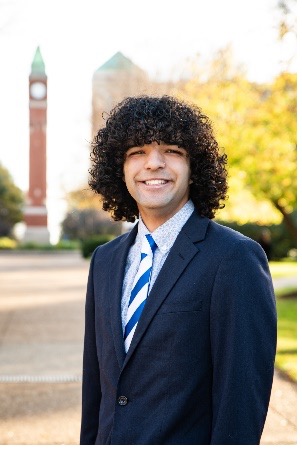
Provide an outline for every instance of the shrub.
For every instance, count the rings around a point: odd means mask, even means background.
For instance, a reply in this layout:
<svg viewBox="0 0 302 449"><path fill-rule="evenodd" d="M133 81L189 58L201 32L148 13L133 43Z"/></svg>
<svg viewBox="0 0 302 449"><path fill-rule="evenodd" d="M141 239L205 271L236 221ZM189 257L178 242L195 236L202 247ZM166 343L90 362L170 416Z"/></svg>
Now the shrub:
<svg viewBox="0 0 302 449"><path fill-rule="evenodd" d="M80 242L77 240L71 240L63 239L65 240L61 240L55 245L54 245L56 250L78 250L80 247Z"/></svg>
<svg viewBox="0 0 302 449"><path fill-rule="evenodd" d="M55 249L53 245L49 243L40 243L32 241L27 241L29 242L22 242L18 245L18 249L23 250L32 250L47 251L51 251Z"/></svg>
<svg viewBox="0 0 302 449"><path fill-rule="evenodd" d="M13 249L17 247L17 242L14 240L8 237L0 237L0 250L3 249Z"/></svg>
<svg viewBox="0 0 302 449"><path fill-rule="evenodd" d="M86 209L74 209L68 212L62 223L62 232L61 237L64 239L76 240L77 239L84 240L97 235L120 235L122 223L118 222L113 222L108 213L101 210L97 210L90 208Z"/></svg>
<svg viewBox="0 0 302 449"><path fill-rule="evenodd" d="M30 250L47 251L51 251L78 250L80 247L80 242L77 240L62 240L57 243L58 244L44 243L40 243L31 241L27 242L21 242L17 244L17 248L21 250Z"/></svg>
<svg viewBox="0 0 302 449"><path fill-rule="evenodd" d="M235 222L224 222L218 220L219 223L227 226L259 242L260 244L260 236L264 229L269 229L271 236L271 260L279 260L287 257L291 257L290 255L294 253L295 243L289 234L283 222L277 225L265 226L259 225L256 223L248 223L241 225Z"/></svg>
<svg viewBox="0 0 302 449"><path fill-rule="evenodd" d="M106 243L114 238L115 238L115 236L110 234L104 234L102 235L98 235L92 236L82 240L81 243L81 252L83 257L86 258L91 257L91 256L93 252L97 247Z"/></svg>

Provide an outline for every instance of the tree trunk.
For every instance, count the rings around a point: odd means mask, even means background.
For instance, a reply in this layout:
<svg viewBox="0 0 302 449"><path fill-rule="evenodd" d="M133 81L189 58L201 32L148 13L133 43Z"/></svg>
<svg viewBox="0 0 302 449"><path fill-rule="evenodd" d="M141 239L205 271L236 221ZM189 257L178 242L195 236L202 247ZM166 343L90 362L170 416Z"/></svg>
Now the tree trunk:
<svg viewBox="0 0 302 449"><path fill-rule="evenodd" d="M295 243L296 246L297 244L297 226L290 214L288 214L283 206L279 204L278 200L273 200L273 203L276 208L282 213L284 221L284 223L292 238Z"/></svg>

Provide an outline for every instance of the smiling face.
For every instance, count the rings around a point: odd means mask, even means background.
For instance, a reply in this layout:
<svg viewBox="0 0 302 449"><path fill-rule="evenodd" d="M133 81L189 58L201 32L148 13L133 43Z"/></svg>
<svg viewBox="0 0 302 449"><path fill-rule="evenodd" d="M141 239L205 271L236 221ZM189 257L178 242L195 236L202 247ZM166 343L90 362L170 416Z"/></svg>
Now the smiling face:
<svg viewBox="0 0 302 449"><path fill-rule="evenodd" d="M189 200L190 168L189 156L186 150L175 145L154 142L140 147L132 147L125 153L124 172L124 178L128 191L137 203L140 214L145 224L151 232L174 215Z"/></svg>

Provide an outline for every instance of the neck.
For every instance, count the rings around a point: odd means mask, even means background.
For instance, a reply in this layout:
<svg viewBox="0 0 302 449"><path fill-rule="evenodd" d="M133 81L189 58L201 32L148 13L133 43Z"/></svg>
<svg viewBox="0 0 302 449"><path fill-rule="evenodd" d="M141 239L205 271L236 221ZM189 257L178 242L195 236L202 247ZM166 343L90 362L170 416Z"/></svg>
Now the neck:
<svg viewBox="0 0 302 449"><path fill-rule="evenodd" d="M151 214L145 211L141 211L140 214L141 218L145 225L151 233L155 231L156 229L167 221L179 211L174 212L176 211L171 212L171 214L166 214L162 215L158 213L159 214L155 214L153 210Z"/></svg>
<svg viewBox="0 0 302 449"><path fill-rule="evenodd" d="M143 207L138 204L139 213L141 218L145 225L152 234L155 230L171 218L178 212L182 209L189 199L190 198L184 198L175 208L175 204L172 203L163 207Z"/></svg>
<svg viewBox="0 0 302 449"><path fill-rule="evenodd" d="M145 225L151 233L155 231L158 227L165 223L168 220L149 220L145 217L141 216L141 218Z"/></svg>

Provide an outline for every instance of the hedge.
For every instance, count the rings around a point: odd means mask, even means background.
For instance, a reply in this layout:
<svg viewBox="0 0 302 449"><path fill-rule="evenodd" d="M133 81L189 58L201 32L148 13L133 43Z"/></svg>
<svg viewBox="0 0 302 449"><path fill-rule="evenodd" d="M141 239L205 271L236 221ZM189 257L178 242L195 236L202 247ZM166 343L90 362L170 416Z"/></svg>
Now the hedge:
<svg viewBox="0 0 302 449"><path fill-rule="evenodd" d="M81 252L83 257L86 258L92 257L91 256L93 252L98 246L102 245L115 238L115 236L110 234L104 234L102 235L97 235L91 236L81 240Z"/></svg>

